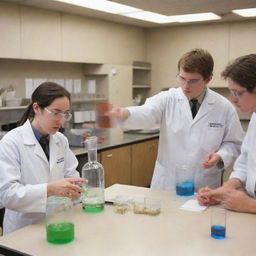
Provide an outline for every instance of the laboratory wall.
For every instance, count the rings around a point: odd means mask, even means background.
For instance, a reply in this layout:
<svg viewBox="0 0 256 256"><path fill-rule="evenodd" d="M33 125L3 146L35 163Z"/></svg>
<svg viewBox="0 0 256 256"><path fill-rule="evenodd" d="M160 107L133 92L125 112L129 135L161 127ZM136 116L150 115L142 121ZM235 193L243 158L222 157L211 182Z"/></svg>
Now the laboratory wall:
<svg viewBox="0 0 256 256"><path fill-rule="evenodd" d="M220 74L228 62L238 56L256 52L256 44L252 43L256 41L256 21L246 21L244 22L218 23L199 25L191 25L148 29L146 42L147 46L147 61L152 62L152 87L151 94L158 92L164 88L172 87L176 87L177 63L182 54L190 50L190 49L200 47L208 50L212 55L215 61L214 76L210 86L215 87L226 87L225 82L221 79Z"/></svg>
<svg viewBox="0 0 256 256"><path fill-rule="evenodd" d="M102 63L112 65L116 65L120 67L119 77L115 75L112 85L122 83L128 93L129 97L122 101L117 90L110 88L108 97L124 103L131 102L132 78L131 70L133 61L148 61L152 63L151 72L151 90L147 89L147 94L152 95L165 88L176 86L177 62L183 53L197 47L206 48L213 56L215 61L214 76L210 86L222 88L226 86L224 81L220 78L220 74L228 62L238 56L249 53L256 52L256 44L252 43L256 40L256 20L240 22L182 25L148 29L64 13L5 2L0 2L0 69L0 79L1 87L8 87L10 83L21 88L15 88L20 96L24 88L24 78L29 77L43 78L47 77L60 78L83 78L82 63Z"/></svg>

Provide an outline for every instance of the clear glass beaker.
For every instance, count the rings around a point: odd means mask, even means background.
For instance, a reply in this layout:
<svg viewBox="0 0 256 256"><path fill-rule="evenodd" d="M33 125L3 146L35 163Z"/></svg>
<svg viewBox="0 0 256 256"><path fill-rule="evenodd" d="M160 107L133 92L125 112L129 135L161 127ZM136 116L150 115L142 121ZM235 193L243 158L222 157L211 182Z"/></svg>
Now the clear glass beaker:
<svg viewBox="0 0 256 256"><path fill-rule="evenodd" d="M46 219L46 227L47 241L54 244L63 244L68 243L74 240L74 233L73 210L73 203L71 199L66 197L60 197L52 196L47 198Z"/></svg>
<svg viewBox="0 0 256 256"><path fill-rule="evenodd" d="M214 208L212 209L211 210L211 237L215 238L216 239L224 239L226 236L226 217L227 213L226 209L222 208Z"/></svg>
<svg viewBox="0 0 256 256"><path fill-rule="evenodd" d="M194 195L195 187L194 181L195 175L195 169L193 166L185 165L178 165L175 167L176 187L176 195L181 196L192 196Z"/></svg>

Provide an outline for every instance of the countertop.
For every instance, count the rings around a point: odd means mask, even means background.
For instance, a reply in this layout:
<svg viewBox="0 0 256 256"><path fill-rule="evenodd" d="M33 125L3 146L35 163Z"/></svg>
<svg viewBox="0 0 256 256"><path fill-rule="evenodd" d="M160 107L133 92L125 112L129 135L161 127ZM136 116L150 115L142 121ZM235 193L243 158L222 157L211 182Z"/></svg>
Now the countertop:
<svg viewBox="0 0 256 256"><path fill-rule="evenodd" d="M152 139L157 138L159 137L159 133L153 134L138 134L124 133L123 129L117 128L111 128L109 129L105 129L104 133L105 137L105 141L103 143L99 144L98 145L98 151L106 150L109 149L121 146L128 145L133 143L140 142ZM70 146L71 150L73 151L75 155L81 155L87 153L87 151L85 147L74 147ZM246 132L247 131L248 125L250 120L240 120L243 128Z"/></svg>
<svg viewBox="0 0 256 256"><path fill-rule="evenodd" d="M134 134L124 133L122 129L116 128L110 128L104 133L105 135L105 139L103 143L99 144L98 145L98 151L105 150L121 146L127 145L152 139L160 137L159 136L159 134ZM81 155L87 153L87 152L86 148L80 147L70 147L72 151L73 151L75 155Z"/></svg>
<svg viewBox="0 0 256 256"><path fill-rule="evenodd" d="M143 195L150 197L161 199L161 213L156 216L152 216L141 214L134 214L131 210L123 214L119 214L115 213L113 205L107 204L103 212L96 214L88 214L83 212L81 205L75 206L74 212L75 234L75 240L69 244L61 245L54 245L46 242L45 222L37 223L26 227L3 237L0 237L0 244L4 246L24 252L30 255L43 256L60 256L67 255L78 256L85 255L96 256L100 255L111 256L145 256L168 255L182 256L187 255L206 256L225 256L229 255L236 256L245 256L254 255L256 250L255 239L256 235L255 220L255 214L240 213L229 211L227 213L227 237L222 240L216 240L210 237L210 219L211 207L202 212L195 212L180 210L179 207L188 199L177 197L174 192L149 189L147 188L123 185L116 184L106 189L106 199L112 198L117 195L121 194L132 195Z"/></svg>

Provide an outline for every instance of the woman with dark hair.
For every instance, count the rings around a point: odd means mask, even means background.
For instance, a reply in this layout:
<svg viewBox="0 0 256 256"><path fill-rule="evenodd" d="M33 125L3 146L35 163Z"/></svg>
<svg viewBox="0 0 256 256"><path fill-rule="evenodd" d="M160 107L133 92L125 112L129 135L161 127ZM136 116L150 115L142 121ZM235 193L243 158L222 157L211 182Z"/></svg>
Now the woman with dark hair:
<svg viewBox="0 0 256 256"><path fill-rule="evenodd" d="M222 73L222 75L226 80L231 93L230 100L243 112L254 112L251 118L247 133L242 145L240 155L236 161L229 180L221 187L212 191L208 188L204 188L199 191L198 199L201 204L206 205L216 204L222 202L225 208L236 211L245 212L256 213L256 138L255 134L256 128L256 116L255 112L256 108L256 54L250 54L238 58L226 67L226 68Z"/></svg>
<svg viewBox="0 0 256 256"><path fill-rule="evenodd" d="M75 156L69 148L68 142L65 136L58 131L62 126L64 122L70 120L71 116L70 111L70 94L62 87L57 84L51 82L47 82L42 84L32 93L32 101L25 112L20 122L21 126L12 130L4 136L0 143L0 188L1 202L6 209L4 219L3 229L5 234L9 233L41 219L45 216L47 197L52 196L65 196L74 199L80 197L81 188L75 183L84 181L84 179L79 178L79 174L76 170L78 162Z"/></svg>

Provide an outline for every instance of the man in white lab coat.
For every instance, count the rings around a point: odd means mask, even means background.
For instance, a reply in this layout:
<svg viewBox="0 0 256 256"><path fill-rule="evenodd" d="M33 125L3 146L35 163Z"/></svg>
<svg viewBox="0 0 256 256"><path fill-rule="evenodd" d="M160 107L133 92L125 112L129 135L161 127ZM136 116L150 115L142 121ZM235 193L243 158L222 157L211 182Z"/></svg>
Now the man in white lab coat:
<svg viewBox="0 0 256 256"><path fill-rule="evenodd" d="M173 190L175 187L175 166L182 164L187 164L196 168L196 173L195 184L197 189L206 186L214 188L221 186L221 177L223 168L230 166L239 154L243 136L243 131L236 110L228 100L222 96L207 88L207 84L211 81L214 63L211 55L206 51L202 49L195 49L183 55L178 64L178 69L177 80L180 86L179 88L172 88L167 91L158 94L148 99L143 106L123 108L114 107L108 114L118 119L119 123L122 128L136 129L148 129L156 126L160 127L160 133L159 148L151 185L152 188L168 190Z"/></svg>
<svg viewBox="0 0 256 256"><path fill-rule="evenodd" d="M222 74L225 79L226 79L231 92L231 101L243 112L254 112L250 121L247 133L243 142L240 155L234 165L234 169L228 181L220 188L213 190L206 188L202 188L199 192L198 199L201 204L206 205L216 204L222 202L225 208L235 211L244 212L256 213L256 133L255 135L256 127L256 116L255 112L256 108L256 54L250 54L238 58L226 67Z"/></svg>

